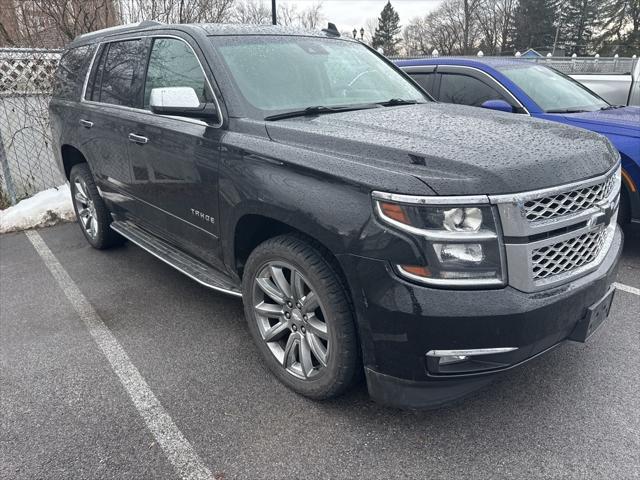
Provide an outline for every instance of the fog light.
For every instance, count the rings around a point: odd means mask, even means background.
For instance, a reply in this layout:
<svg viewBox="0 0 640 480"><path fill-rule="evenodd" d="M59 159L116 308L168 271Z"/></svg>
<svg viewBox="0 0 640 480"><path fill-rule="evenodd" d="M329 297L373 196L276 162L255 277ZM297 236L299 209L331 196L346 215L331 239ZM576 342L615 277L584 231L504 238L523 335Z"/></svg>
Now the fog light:
<svg viewBox="0 0 640 480"><path fill-rule="evenodd" d="M443 358L454 357L464 357L465 361L469 356L490 355L512 352L518 349L517 347L499 347L495 348L464 349L446 350L430 350L425 354L429 357L439 357Z"/></svg>
<svg viewBox="0 0 640 480"><path fill-rule="evenodd" d="M453 355L451 356L444 356L439 358L439 365L446 365L465 361L469 359L469 357L464 355Z"/></svg>
<svg viewBox="0 0 640 480"><path fill-rule="evenodd" d="M494 370L507 367L516 360L513 356L502 357L500 354L508 354L517 350L517 347L498 347L496 348L462 349L440 350L431 350L426 353L426 366L429 373L437 375L452 375L470 373L475 373L485 371ZM481 358L488 355L488 359Z"/></svg>

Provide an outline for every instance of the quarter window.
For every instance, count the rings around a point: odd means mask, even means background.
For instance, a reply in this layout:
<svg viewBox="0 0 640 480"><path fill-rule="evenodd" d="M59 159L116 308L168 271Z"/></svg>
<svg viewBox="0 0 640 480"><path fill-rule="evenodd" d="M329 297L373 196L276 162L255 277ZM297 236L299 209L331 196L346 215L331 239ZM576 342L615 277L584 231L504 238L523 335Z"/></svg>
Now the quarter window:
<svg viewBox="0 0 640 480"><path fill-rule="evenodd" d="M144 108L148 110L151 90L155 88L170 87L190 87L194 89L201 103L213 102L212 96L207 86L207 82L199 62L190 47L184 41L168 38L159 38L154 40L148 66L144 94Z"/></svg>
<svg viewBox="0 0 640 480"><path fill-rule="evenodd" d="M94 88L92 99L105 103L135 107L139 103L141 84L138 80L138 67L144 55L144 43L140 40L128 40L130 41L114 42L109 44L104 60L101 75L97 75L96 82L100 81L99 99L96 99L96 88Z"/></svg>
<svg viewBox="0 0 640 480"><path fill-rule="evenodd" d="M56 72L56 77L53 96L68 100L79 100L84 78L90 58L90 53L93 47L89 46L83 46L71 49L62 56L59 66Z"/></svg>
<svg viewBox="0 0 640 480"><path fill-rule="evenodd" d="M474 106L480 106L485 102L489 100L504 100L511 104L503 95L493 88L485 83L477 79L467 75L442 73L439 95L439 102L459 104Z"/></svg>

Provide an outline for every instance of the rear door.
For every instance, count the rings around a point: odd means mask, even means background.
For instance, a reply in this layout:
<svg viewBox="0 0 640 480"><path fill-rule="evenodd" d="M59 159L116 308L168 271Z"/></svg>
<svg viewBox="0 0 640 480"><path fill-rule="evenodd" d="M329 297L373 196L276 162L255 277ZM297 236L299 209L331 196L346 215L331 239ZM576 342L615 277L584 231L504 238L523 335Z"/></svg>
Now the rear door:
<svg viewBox="0 0 640 480"><path fill-rule="evenodd" d="M94 67L91 73L85 94L85 114L83 118L89 162L103 192L105 199L110 202L116 211L143 221L149 225L161 230L163 217L143 202L139 201L135 196L135 187L139 180L133 172L129 160L131 143L130 134L138 122L142 97L144 65L147 51L147 40L142 38L137 38L111 42L102 44L94 61Z"/></svg>
<svg viewBox="0 0 640 480"><path fill-rule="evenodd" d="M137 181L132 187L134 195L143 202L154 207L163 217L163 224L166 229L165 236L185 250L213 264L219 264L218 187L218 171L222 131L219 127L221 116L219 107L219 119L212 123L188 118L154 114L150 111L149 100L152 88L165 87L190 87L195 90L201 102L216 102L205 68L206 63L197 45L187 35L177 36L156 36L150 40L150 50L143 93L143 108L148 112L131 126L130 133L144 139L144 143L130 143L130 158L131 168Z"/></svg>

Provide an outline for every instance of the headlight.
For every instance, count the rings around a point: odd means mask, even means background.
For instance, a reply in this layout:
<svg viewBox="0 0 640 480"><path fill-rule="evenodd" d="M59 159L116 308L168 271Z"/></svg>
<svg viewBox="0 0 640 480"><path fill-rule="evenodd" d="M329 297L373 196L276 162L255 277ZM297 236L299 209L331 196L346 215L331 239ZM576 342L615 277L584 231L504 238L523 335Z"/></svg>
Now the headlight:
<svg viewBox="0 0 640 480"><path fill-rule="evenodd" d="M426 261L424 265L396 265L397 271L402 275L410 279L433 285L471 287L501 286L505 284L503 247L499 233L496 209L490 205L486 196L449 197L419 197L373 192L376 214L385 223L415 236L422 245Z"/></svg>

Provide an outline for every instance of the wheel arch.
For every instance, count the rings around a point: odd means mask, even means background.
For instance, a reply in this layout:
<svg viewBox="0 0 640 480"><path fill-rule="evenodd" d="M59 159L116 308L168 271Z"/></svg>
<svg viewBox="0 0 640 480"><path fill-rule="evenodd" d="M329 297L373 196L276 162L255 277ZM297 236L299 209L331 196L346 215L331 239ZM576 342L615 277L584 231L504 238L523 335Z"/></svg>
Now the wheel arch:
<svg viewBox="0 0 640 480"><path fill-rule="evenodd" d="M259 213L246 213L239 218L235 225L233 233L233 269L241 279L246 261L253 250L260 244L269 239L280 235L289 234L299 237L317 249L327 258L341 280L348 287L345 273L336 256L330 247L317 236L305 231L299 226Z"/></svg>
<svg viewBox="0 0 640 480"><path fill-rule="evenodd" d="M621 202L626 202L626 205L621 204L621 208L626 209L627 218L621 219L626 222L635 220L636 221L640 220L640 195L639 186L636 180L640 171L640 167L638 161L620 150L622 161L622 168L621 172L622 176L621 189Z"/></svg>
<svg viewBox="0 0 640 480"><path fill-rule="evenodd" d="M68 144L63 144L61 147L60 152L62 163L64 170L65 177L68 181L70 178L70 173L72 168L76 165L82 163L88 163L86 156L77 148L75 146Z"/></svg>

